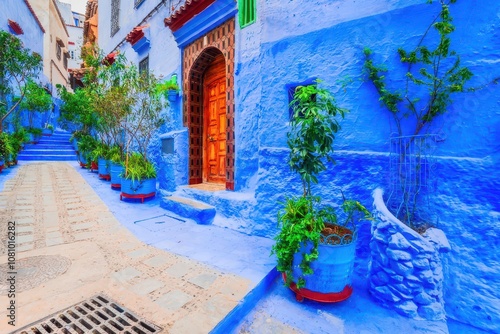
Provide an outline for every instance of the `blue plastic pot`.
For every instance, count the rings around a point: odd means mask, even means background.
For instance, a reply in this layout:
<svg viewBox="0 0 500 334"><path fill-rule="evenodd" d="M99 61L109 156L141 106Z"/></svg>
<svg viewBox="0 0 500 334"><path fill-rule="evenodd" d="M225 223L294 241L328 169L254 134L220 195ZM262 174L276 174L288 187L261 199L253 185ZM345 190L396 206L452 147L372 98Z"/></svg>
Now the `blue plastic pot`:
<svg viewBox="0 0 500 334"><path fill-rule="evenodd" d="M315 292L326 293L339 293L343 291L346 286L352 286L352 274L354 266L356 246L356 233L353 241L347 244L339 245L329 245L321 244L318 246L319 258L311 263L311 267L315 273L311 275L304 276L305 282L304 288ZM312 241L304 244L299 252L295 254L293 262L293 281L297 282L302 273L299 266L303 256L302 254L312 248Z"/></svg>
<svg viewBox="0 0 500 334"><path fill-rule="evenodd" d="M111 162L110 167L111 184L113 185L117 185L121 184L122 179L120 176L124 169L124 167L120 164Z"/></svg>
<svg viewBox="0 0 500 334"><path fill-rule="evenodd" d="M98 174L104 176L109 175L109 168L110 162L107 160L103 158L98 158Z"/></svg>
<svg viewBox="0 0 500 334"><path fill-rule="evenodd" d="M45 129L42 129L42 135L47 136L51 136L53 132L53 130L47 128L43 128Z"/></svg>
<svg viewBox="0 0 500 334"><path fill-rule="evenodd" d="M80 164L81 163L86 165L87 163L87 161L84 156L83 152L78 152Z"/></svg>
<svg viewBox="0 0 500 334"><path fill-rule="evenodd" d="M130 195L145 195L157 192L156 191L156 178L153 178L141 180L135 180L133 181L129 179L122 178L121 183L122 187L121 188L123 194Z"/></svg>
<svg viewBox="0 0 500 334"><path fill-rule="evenodd" d="M74 138L73 137L72 144L75 151L78 151L78 143L76 139Z"/></svg>

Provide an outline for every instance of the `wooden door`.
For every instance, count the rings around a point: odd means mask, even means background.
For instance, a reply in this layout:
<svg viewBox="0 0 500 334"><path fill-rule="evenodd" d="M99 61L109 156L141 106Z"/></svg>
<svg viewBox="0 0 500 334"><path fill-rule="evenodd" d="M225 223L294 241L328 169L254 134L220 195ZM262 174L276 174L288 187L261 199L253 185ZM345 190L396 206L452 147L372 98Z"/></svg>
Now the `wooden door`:
<svg viewBox="0 0 500 334"><path fill-rule="evenodd" d="M205 73L204 80L204 133L204 178L206 182L221 183L225 183L226 179L225 170L226 146L226 88L225 63L222 54L221 57L215 59Z"/></svg>

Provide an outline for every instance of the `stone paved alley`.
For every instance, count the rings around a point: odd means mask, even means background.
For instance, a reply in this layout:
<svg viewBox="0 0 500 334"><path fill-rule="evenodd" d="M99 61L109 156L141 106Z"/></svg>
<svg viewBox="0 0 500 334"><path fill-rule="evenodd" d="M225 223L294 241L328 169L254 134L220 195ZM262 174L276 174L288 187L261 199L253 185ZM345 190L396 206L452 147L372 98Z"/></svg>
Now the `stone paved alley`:
<svg viewBox="0 0 500 334"><path fill-rule="evenodd" d="M194 260L150 246L139 240L117 220L100 198L70 163L28 163L18 167L15 175L4 183L4 190L0 194L1 244L2 266L6 267L7 221L16 221L17 240L16 269L17 273L16 290L16 329L20 328L95 295L101 293L171 333L206 333L220 321L255 284L250 280L233 274L225 273ZM6 268L2 268L0 282L0 319L0 333L9 333L14 329L5 322L8 302L7 295Z"/></svg>

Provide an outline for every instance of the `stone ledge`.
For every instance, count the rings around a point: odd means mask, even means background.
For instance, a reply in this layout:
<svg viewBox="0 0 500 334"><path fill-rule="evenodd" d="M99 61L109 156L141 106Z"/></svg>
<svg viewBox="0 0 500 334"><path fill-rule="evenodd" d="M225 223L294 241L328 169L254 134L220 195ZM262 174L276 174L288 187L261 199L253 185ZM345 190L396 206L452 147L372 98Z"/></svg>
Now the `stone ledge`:
<svg viewBox="0 0 500 334"><path fill-rule="evenodd" d="M194 220L198 224L208 225L212 223L215 216L216 211L214 207L205 203L182 197L174 196L166 196L162 198L160 205L163 208L167 210L175 213L183 217L189 218Z"/></svg>

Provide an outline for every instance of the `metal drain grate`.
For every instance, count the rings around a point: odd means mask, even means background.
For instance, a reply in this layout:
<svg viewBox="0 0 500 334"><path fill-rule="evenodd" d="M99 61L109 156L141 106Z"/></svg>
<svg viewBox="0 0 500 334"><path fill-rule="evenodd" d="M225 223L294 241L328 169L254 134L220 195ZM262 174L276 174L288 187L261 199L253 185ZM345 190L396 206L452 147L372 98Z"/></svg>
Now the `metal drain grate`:
<svg viewBox="0 0 500 334"><path fill-rule="evenodd" d="M162 329L159 327L137 316L122 306L101 294L74 305L65 310L56 313L42 319L19 330L13 333L20 334L84 334L145 334L160 333Z"/></svg>

